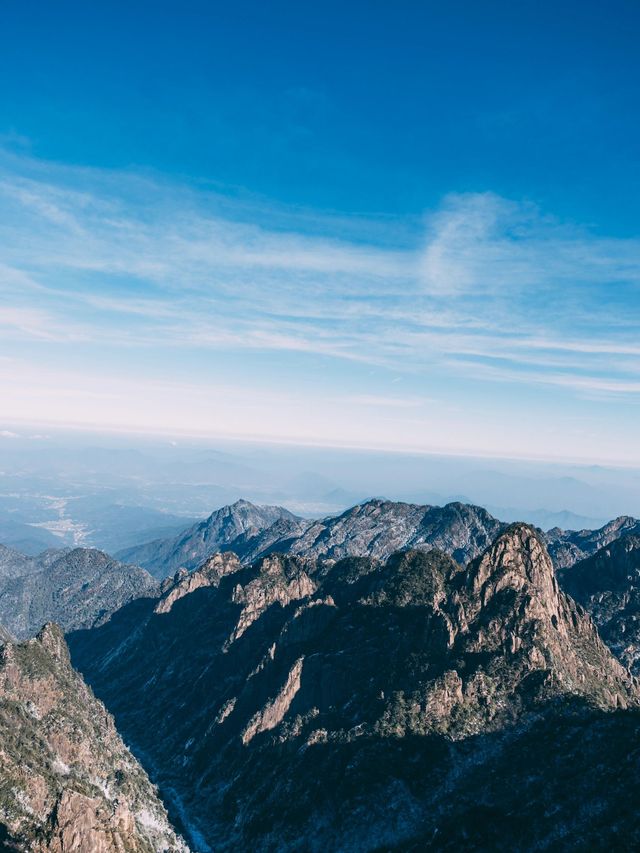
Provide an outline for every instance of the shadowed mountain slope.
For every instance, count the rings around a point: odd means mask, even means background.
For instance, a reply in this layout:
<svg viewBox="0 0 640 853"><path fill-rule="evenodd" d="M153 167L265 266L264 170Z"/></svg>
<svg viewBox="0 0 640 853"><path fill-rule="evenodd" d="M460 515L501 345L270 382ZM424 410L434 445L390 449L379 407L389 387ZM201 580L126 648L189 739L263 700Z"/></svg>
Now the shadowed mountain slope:
<svg viewBox="0 0 640 853"><path fill-rule="evenodd" d="M92 549L79 548L70 551L46 552L37 558L24 558L28 563L28 569L21 574L0 579L0 620L19 640L34 636L45 622L56 621L66 631L98 624L124 604L141 596L157 595L159 588L157 582L144 570L137 566L122 564L102 552Z"/></svg>
<svg viewBox="0 0 640 853"><path fill-rule="evenodd" d="M636 674L640 674L640 536L627 535L612 542L590 557L558 572L559 582L566 591L589 612L598 627L603 638L619 659Z"/></svg>

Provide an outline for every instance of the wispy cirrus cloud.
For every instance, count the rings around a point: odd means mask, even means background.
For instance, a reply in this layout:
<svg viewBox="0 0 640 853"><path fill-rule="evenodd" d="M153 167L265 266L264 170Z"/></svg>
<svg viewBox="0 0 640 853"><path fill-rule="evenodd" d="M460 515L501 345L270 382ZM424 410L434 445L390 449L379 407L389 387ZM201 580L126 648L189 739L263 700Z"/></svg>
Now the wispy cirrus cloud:
<svg viewBox="0 0 640 853"><path fill-rule="evenodd" d="M450 196L430 219L422 266L426 286L433 292L445 295L486 293L491 294L508 289L513 296L526 289L583 285L640 284L640 240L598 237L583 227L562 223L543 213L533 203L517 203L491 193Z"/></svg>
<svg viewBox="0 0 640 853"><path fill-rule="evenodd" d="M103 363L129 349L142 373L148 362L167 367L188 353L203 366L209 354L254 377L264 356L281 360L285 373L304 363L309 394L313 393L314 359L334 361L330 380L360 408L402 412L454 393L458 383L487 386L549 387L586 399L595 393L613 398L639 398L640 239L606 237L578 224L560 222L528 202L518 202L487 193L448 196L418 227L416 221L393 225L393 239L379 240L385 223L279 208L260 200L225 197L196 186L170 184L158 177L59 166L0 155L0 333L5 343L33 341L72 352L74 345L97 351ZM361 385L367 368L383 383L404 375L408 385L404 396Z"/></svg>

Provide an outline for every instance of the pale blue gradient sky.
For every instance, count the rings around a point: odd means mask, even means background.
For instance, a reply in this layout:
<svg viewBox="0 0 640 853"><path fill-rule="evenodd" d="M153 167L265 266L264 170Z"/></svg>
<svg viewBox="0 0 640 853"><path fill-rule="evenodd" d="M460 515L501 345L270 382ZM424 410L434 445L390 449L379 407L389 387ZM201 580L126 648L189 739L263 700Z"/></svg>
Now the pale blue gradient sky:
<svg viewBox="0 0 640 853"><path fill-rule="evenodd" d="M0 77L9 96L0 107L0 410L2 423L49 423L351 446L640 463L637 435L640 389L640 256L637 89L640 64L630 32L639 28L633 5L618 3L615 27L589 2L556 13L544 4L490 4L480 22L473 4L461 4L457 18L429 4L369 5L369 18L328 6L323 21L324 55L291 5L274 4L266 40L258 4L243 4L244 18L209 4L161 5L152 20L146 4L90 11L72 2L58 6L58 41L40 17L29 32L27 3L6 8ZM361 38L348 54L343 41L359 21ZM383 74L375 43L389 52ZM165 47L172 73L157 64ZM253 65L231 59L234 46ZM143 43L135 34L148 24Z"/></svg>

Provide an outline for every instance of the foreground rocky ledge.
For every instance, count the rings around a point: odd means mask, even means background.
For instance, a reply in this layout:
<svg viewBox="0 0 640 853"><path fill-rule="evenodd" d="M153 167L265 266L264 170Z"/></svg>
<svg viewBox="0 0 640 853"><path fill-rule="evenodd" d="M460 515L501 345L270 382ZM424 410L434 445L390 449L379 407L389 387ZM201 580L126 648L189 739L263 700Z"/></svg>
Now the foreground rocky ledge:
<svg viewBox="0 0 640 853"><path fill-rule="evenodd" d="M125 746L116 730L111 716L71 667L68 650L60 628L48 623L35 639L20 644L7 642L0 647L0 847L5 850L62 853L146 853L153 851L186 853L187 848L170 827L165 811L144 771Z"/></svg>

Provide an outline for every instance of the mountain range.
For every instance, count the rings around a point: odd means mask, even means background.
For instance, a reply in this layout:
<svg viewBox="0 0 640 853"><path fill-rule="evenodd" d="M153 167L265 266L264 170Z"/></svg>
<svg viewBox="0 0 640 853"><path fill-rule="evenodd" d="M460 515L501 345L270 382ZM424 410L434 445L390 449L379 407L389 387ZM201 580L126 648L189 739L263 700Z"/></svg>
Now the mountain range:
<svg viewBox="0 0 640 853"><path fill-rule="evenodd" d="M491 849L572 848L578 832L591 844L611 843L618 832L640 841L636 820L623 810L611 827L603 816L617 813L639 775L635 766L630 776L611 764L610 743L638 742L640 727L638 684L602 641L590 616L559 588L544 536L524 524L504 528L489 546L464 568L441 551L408 550L381 557L324 557L268 555L246 566L232 553L213 556L196 573L179 572L156 600L139 600L121 609L104 626L68 635L73 661L109 708L128 743L147 760L172 815L198 850L364 850L395 849L478 849L490 833ZM580 766L599 761L613 780L605 790L588 776L554 775L565 762L574 767L577 732L580 736ZM519 772L514 757L521 751L529 757L525 771Z"/></svg>
<svg viewBox="0 0 640 853"><path fill-rule="evenodd" d="M454 501L442 507L372 499L336 515L317 520L303 519L278 506L257 506L244 499L215 511L205 520L182 531L178 536L154 541L118 552L117 559L140 565L159 578L170 576L180 568L195 569L217 551L234 551L245 564L273 552L338 559L347 556L387 557L396 550L438 548L463 563L480 554L506 525L481 507ZM556 527L544 534L554 562L559 568L567 568L623 535L640 532L640 521L624 515L595 530L566 531Z"/></svg>
<svg viewBox="0 0 640 853"><path fill-rule="evenodd" d="M319 521L299 518L279 507L257 507L243 500L220 510L177 537L152 543L140 552L155 575L91 549L48 551L35 558L0 548L0 644L8 663L0 687L0 746L10 758L0 784L0 823L8 849L124 851L118 833L132 832L132 850L187 850L162 811L194 851L224 850L550 850L635 849L640 843L635 804L640 781L640 690L634 674L640 670L640 539L636 520L623 516L594 531L542 531L521 523L506 525L481 508L456 502L436 507L375 499ZM64 624L71 661L89 686L72 670L62 632L52 624L24 645L12 638L32 636L53 613ZM22 750L30 778L14 782ZM95 754L99 771L87 781L89 757ZM60 731L79 748L71 754ZM83 758L71 774L69 756ZM144 773L157 785L161 806Z"/></svg>
<svg viewBox="0 0 640 853"><path fill-rule="evenodd" d="M282 507L270 506L257 506L243 499L212 513L208 518L189 527L173 538L154 540L146 544L119 551L116 556L122 560L140 565L158 577L166 577L181 568L192 569L200 566L209 555L223 550L234 550L241 554L246 550L247 544L278 522L284 524L286 530L299 531L306 529L306 523Z"/></svg>
<svg viewBox="0 0 640 853"><path fill-rule="evenodd" d="M640 675L640 536L628 535L612 541L592 556L579 562L569 569L562 569L558 573L559 582L566 591L591 614L603 638L621 661L636 675Z"/></svg>

